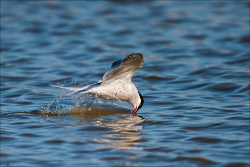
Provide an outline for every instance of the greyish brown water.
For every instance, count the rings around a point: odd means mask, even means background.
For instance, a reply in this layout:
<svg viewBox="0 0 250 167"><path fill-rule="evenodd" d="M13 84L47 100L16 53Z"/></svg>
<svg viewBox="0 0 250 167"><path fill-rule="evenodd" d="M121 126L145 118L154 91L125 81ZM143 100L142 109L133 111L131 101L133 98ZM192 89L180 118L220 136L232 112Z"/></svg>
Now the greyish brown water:
<svg viewBox="0 0 250 167"><path fill-rule="evenodd" d="M249 1L236 2L204 1L200 2L146 1L125 1L119 2L113 1L40 1L1 1L1 155L1 166L213 166L240 167L249 165L249 18ZM80 87L99 80L114 61L121 59L133 52L143 53L146 64L133 76L133 81L146 101L135 117L130 112L132 107L125 102L105 101L89 95L65 96L69 92L50 86L49 84Z"/></svg>

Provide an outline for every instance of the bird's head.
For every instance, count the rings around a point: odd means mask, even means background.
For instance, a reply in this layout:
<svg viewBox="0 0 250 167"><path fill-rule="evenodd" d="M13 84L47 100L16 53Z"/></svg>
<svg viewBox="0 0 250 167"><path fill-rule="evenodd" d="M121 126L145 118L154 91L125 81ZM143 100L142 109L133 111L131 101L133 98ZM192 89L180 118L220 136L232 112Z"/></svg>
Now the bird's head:
<svg viewBox="0 0 250 167"><path fill-rule="evenodd" d="M133 105L134 108L133 113L135 113L143 106L144 102L143 96L141 95L139 91L138 91L140 99L137 104Z"/></svg>

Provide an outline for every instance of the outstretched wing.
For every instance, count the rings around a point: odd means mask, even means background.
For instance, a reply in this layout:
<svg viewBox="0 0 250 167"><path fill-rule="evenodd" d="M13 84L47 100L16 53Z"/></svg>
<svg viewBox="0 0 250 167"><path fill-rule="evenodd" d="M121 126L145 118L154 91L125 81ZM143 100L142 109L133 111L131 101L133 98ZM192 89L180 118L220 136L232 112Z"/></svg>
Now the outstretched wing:
<svg viewBox="0 0 250 167"><path fill-rule="evenodd" d="M91 84L80 88L71 87L67 87L52 85L52 86L61 88L66 89L71 91L73 92L67 95L78 94L86 93L91 89L97 87L102 84L107 84L112 82L115 80L122 80L131 81L131 79L133 75L137 70L141 68L144 62L144 59L142 54L138 53L134 53L129 55L125 58L126 59L116 61L112 64L111 69L111 70L106 72L103 76L103 78L96 83Z"/></svg>
<svg viewBox="0 0 250 167"><path fill-rule="evenodd" d="M125 59L114 62L111 67L112 69L104 74L103 78L99 81L103 84L107 84L115 80L119 79L130 80L131 82L131 79L134 73L141 68L144 62L144 59L142 54L138 53L135 53L128 55Z"/></svg>

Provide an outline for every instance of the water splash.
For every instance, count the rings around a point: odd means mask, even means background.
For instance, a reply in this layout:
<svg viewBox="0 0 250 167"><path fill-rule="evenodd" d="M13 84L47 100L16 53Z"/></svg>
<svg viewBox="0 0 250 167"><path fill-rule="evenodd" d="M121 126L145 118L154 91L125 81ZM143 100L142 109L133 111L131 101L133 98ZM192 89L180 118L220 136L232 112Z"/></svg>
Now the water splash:
<svg viewBox="0 0 250 167"><path fill-rule="evenodd" d="M83 113L90 112L98 110L105 110L109 109L116 110L122 110L120 109L127 110L131 110L131 108L129 104L125 104L126 102L117 101L105 100L98 98L93 95L89 94L84 94L80 96L78 95L73 95L69 96L63 91L61 91L59 95L50 102L46 107L42 109L41 113L43 114L56 115L65 115L74 113L79 112Z"/></svg>
<svg viewBox="0 0 250 167"><path fill-rule="evenodd" d="M66 114L69 110L67 106L64 104L66 104L65 101L64 93L62 92L61 91L60 95L55 98L48 104L47 103L47 107L43 108L41 112L41 113L46 114Z"/></svg>

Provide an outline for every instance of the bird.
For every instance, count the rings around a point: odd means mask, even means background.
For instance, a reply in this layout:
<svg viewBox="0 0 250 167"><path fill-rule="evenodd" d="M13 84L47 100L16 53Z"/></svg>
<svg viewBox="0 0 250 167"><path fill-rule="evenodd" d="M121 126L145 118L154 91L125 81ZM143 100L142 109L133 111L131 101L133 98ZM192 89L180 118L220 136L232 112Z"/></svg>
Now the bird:
<svg viewBox="0 0 250 167"><path fill-rule="evenodd" d="M103 76L102 79L97 82L80 88L72 87L67 87L52 85L53 86L65 89L72 91L73 92L67 95L88 93L100 98L107 100L125 101L129 103L134 107L132 112L135 116L138 110L143 106L144 102L143 97L132 82L131 80L134 73L142 67L144 63L144 56L140 53L133 53L130 54L122 60L118 60L112 63L111 70L107 71Z"/></svg>

